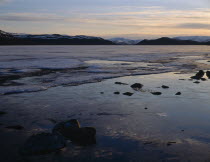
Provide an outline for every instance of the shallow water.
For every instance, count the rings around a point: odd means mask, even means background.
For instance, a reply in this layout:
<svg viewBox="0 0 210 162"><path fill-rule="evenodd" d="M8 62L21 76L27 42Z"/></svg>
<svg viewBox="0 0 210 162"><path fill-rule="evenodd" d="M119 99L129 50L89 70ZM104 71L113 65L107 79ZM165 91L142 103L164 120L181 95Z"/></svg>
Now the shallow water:
<svg viewBox="0 0 210 162"><path fill-rule="evenodd" d="M110 53L107 49L101 50L100 54L108 52L109 57L101 56L96 57L90 55L99 51L98 47L83 47L92 51L87 54L84 52L78 56L71 54L70 60L74 57L87 63L87 68L93 67L98 70L102 68L107 70L107 68L114 70L118 67L121 72L115 73L111 72L108 78L122 75L124 77L102 80L97 80L99 76L104 76L105 72L98 72L95 83L90 83L83 80L84 74L89 77L93 77L92 73L79 69L75 69L73 71L62 71L50 72L45 75L21 77L14 81L25 84L18 86L24 89L26 85L31 88L32 86L44 86L40 79L48 79L52 75L59 79L65 76L68 81L74 79L77 86L57 83L44 91L27 93L23 91L20 93L0 96L1 105L0 110L8 113L0 116L0 136L1 152L2 161L95 161L205 161L210 160L210 125L209 121L210 111L209 106L210 84L209 80L205 81L200 81L200 84L195 84L194 81L188 80L195 73L189 73L201 67L198 63L194 63L198 58L188 56L191 55L201 57L201 60L208 59L207 51L201 51L201 46L191 48L184 46L181 52L187 58L176 60L170 58L180 56L180 48L174 54L165 56L168 51L177 50L173 47L153 47L152 51L149 47L147 53L136 54L139 47L129 47L135 49L124 51L131 55L130 59L122 61L125 57L118 54L128 47L110 47ZM92 126L96 128L97 132L97 145L82 147L69 142L67 147L59 152L41 156L23 157L19 155L19 150L27 138L33 134L43 132L50 132L55 124L51 121L59 122L73 118L78 119L82 126ZM138 76L134 73L128 76L123 70L123 66L149 67L148 73L157 73L159 74L143 75ZM147 57L148 53L153 51L158 51L163 53L158 55L155 62L153 58L143 62L137 60L137 58ZM144 85L142 91L135 91L129 86L134 83L141 83ZM21 125L26 129L22 130L11 130L4 128L11 125ZM58 53L62 56L53 53L54 57L70 57L63 53ZM14 87L14 85L1 85L1 89ZM162 92L162 95L158 96L152 95L151 92ZM122 94L126 92L130 92L135 93L131 96L126 96ZM26 51L23 52L25 56L30 49L29 47L23 47ZM167 57L167 61L160 63L161 57ZM120 82L126 83L129 85L118 85L113 83ZM160 87L166 84L170 89L164 89ZM88 55L92 58L84 59L84 55ZM196 64L191 69L185 64L189 65ZM50 50L43 46L41 51ZM182 92L180 96L174 95L178 92ZM83 84L77 84L80 78ZM145 74L146 70L142 70L141 74ZM49 57L52 54L42 54ZM67 46L66 49L76 48ZM14 50L9 48L8 53ZM208 65L203 68L208 70ZM113 94L117 91L120 95ZM171 72L163 73L166 71L177 71ZM50 85L55 82L49 81ZM28 62L27 69L31 62ZM113 59L118 55L118 59ZM152 70L155 66L157 70ZM204 45L203 49L208 48ZM19 57L14 55L10 57ZM164 67L163 71L159 69ZM25 57L20 56L20 59Z"/></svg>

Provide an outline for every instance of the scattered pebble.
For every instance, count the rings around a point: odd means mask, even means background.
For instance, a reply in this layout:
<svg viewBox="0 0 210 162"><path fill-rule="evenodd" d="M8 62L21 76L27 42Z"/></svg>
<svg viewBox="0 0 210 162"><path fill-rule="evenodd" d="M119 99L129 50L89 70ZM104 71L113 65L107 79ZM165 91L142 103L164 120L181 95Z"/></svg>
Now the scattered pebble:
<svg viewBox="0 0 210 162"><path fill-rule="evenodd" d="M154 143L149 141L148 142L144 142L144 145L148 145Z"/></svg>
<svg viewBox="0 0 210 162"><path fill-rule="evenodd" d="M164 89L168 89L169 87L170 86L162 85L163 90Z"/></svg>
<svg viewBox="0 0 210 162"><path fill-rule="evenodd" d="M176 143L176 142L171 141L167 143L167 146L169 146Z"/></svg>
<svg viewBox="0 0 210 162"><path fill-rule="evenodd" d="M204 78L201 78L202 81L206 81L208 79Z"/></svg>
<svg viewBox="0 0 210 162"><path fill-rule="evenodd" d="M198 84L201 82L198 81L194 81L196 82L192 82Z"/></svg>
<svg viewBox="0 0 210 162"><path fill-rule="evenodd" d="M7 114L7 112L1 111L0 112L0 116L3 115Z"/></svg>
<svg viewBox="0 0 210 162"><path fill-rule="evenodd" d="M132 96L134 94L130 92L126 92L124 93L123 94L123 95Z"/></svg>
<svg viewBox="0 0 210 162"><path fill-rule="evenodd" d="M4 128L10 129L21 130L25 128L20 125L15 125L13 126L8 126Z"/></svg>
<svg viewBox="0 0 210 162"><path fill-rule="evenodd" d="M119 95L121 93L119 92L115 92L113 93Z"/></svg>
<svg viewBox="0 0 210 162"><path fill-rule="evenodd" d="M151 94L156 95L161 95L163 93L159 92L151 92Z"/></svg>
<svg viewBox="0 0 210 162"><path fill-rule="evenodd" d="M129 85L127 83L117 82L115 82L115 84L122 85Z"/></svg>
<svg viewBox="0 0 210 162"><path fill-rule="evenodd" d="M181 95L181 92L178 92L174 95Z"/></svg>

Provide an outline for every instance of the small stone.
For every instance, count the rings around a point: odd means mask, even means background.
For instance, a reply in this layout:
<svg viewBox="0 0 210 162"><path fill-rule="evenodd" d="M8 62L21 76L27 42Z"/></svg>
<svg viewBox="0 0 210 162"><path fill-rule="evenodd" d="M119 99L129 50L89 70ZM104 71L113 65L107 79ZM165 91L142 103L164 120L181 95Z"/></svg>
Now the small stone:
<svg viewBox="0 0 210 162"><path fill-rule="evenodd" d="M128 84L120 82L115 82L115 84L122 85L128 85Z"/></svg>
<svg viewBox="0 0 210 162"><path fill-rule="evenodd" d="M145 111L146 110L149 108L145 107Z"/></svg>
<svg viewBox="0 0 210 162"><path fill-rule="evenodd" d="M206 81L208 79L204 78L201 78L202 81Z"/></svg>
<svg viewBox="0 0 210 162"><path fill-rule="evenodd" d="M167 146L169 146L176 143L177 142L169 142L168 141Z"/></svg>
<svg viewBox="0 0 210 162"><path fill-rule="evenodd" d="M104 92L100 92L100 94L104 94Z"/></svg>
<svg viewBox="0 0 210 162"><path fill-rule="evenodd" d="M6 112L2 111L0 111L0 116L3 115L8 114Z"/></svg>
<svg viewBox="0 0 210 162"><path fill-rule="evenodd" d="M132 96L133 94L134 93L127 92L125 93L123 93L123 95Z"/></svg>
<svg viewBox="0 0 210 162"><path fill-rule="evenodd" d="M4 128L10 129L21 130L25 128L19 125L15 125L13 126L8 126Z"/></svg>
<svg viewBox="0 0 210 162"><path fill-rule="evenodd" d="M162 85L163 90L164 89L168 89L169 87L170 86Z"/></svg>
<svg viewBox="0 0 210 162"><path fill-rule="evenodd" d="M137 91L141 89L143 86L143 85L139 83L134 83L136 84L131 85L131 89L132 88Z"/></svg>
<svg viewBox="0 0 210 162"><path fill-rule="evenodd" d="M178 92L174 95L181 95L181 92Z"/></svg>
<svg viewBox="0 0 210 162"><path fill-rule="evenodd" d="M194 81L196 82L192 82L198 84L201 82L198 81Z"/></svg>
<svg viewBox="0 0 210 162"><path fill-rule="evenodd" d="M119 95L121 93L119 92L115 92L113 93Z"/></svg>
<svg viewBox="0 0 210 162"><path fill-rule="evenodd" d="M161 95L163 93L159 92L151 92L151 94L156 95Z"/></svg>

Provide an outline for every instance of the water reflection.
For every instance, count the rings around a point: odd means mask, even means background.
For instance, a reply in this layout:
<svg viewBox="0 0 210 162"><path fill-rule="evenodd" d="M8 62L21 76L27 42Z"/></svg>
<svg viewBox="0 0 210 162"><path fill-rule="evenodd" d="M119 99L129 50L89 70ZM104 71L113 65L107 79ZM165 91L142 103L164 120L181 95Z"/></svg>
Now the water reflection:
<svg viewBox="0 0 210 162"><path fill-rule="evenodd" d="M3 125L0 126L0 142L2 146L7 146L0 150L3 154L1 159L7 159L9 154L13 154L14 158L10 157L7 161L14 161L14 159L22 159L17 152L28 137L35 133L46 132L50 132L56 123L74 118L80 120L83 127L90 126L96 127L97 133L96 135L97 145L82 147L69 142L67 147L58 152L47 155L35 157L23 157L27 160L34 161L129 161L203 161L209 158L210 145L209 147L210 132L209 115L210 117L209 100L210 84L209 80L203 81L198 85L187 79L193 74L182 74L166 73L153 75L125 77L108 80L98 83L87 84L74 87L58 87L52 88L46 91L26 94L18 94L1 97L1 107L0 111L4 111L8 113L1 116L0 121ZM135 83L140 83L144 85L143 89L148 90L143 92L133 90L130 86ZM23 126L25 130L9 130L4 127L17 124ZM150 93L150 90L163 92L161 96L155 96ZM134 96L127 96L121 95L125 92L133 92ZM114 82L128 83L128 85L118 85ZM162 85L168 85L168 89L161 88ZM174 95L179 91L183 94L179 96ZM117 91L121 93L118 95L113 93Z"/></svg>

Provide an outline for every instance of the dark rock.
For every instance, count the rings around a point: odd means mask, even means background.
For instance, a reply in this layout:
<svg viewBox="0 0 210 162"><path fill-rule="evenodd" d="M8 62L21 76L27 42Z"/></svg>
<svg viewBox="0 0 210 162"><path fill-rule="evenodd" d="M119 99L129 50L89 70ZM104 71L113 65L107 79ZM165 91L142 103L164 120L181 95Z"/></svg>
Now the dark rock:
<svg viewBox="0 0 210 162"><path fill-rule="evenodd" d="M149 108L145 107L145 111L146 110Z"/></svg>
<svg viewBox="0 0 210 162"><path fill-rule="evenodd" d="M66 138L77 144L84 145L91 145L96 143L96 137L95 139L96 132L95 128L91 127L86 127L80 128L80 126L79 122L75 119L59 123L54 127L53 132L54 133L58 133L65 137Z"/></svg>
<svg viewBox="0 0 210 162"><path fill-rule="evenodd" d="M162 85L163 90L164 89L168 89L170 87L168 86Z"/></svg>
<svg viewBox="0 0 210 162"><path fill-rule="evenodd" d="M121 93L119 92L115 92L113 93L119 95Z"/></svg>
<svg viewBox="0 0 210 162"><path fill-rule="evenodd" d="M115 84L122 85L128 85L128 84L120 82L115 82Z"/></svg>
<svg viewBox="0 0 210 162"><path fill-rule="evenodd" d="M74 142L81 145L91 145L96 143L96 139L95 137L96 133L96 129L92 127L85 127L81 128L73 128L73 129L71 128L61 129L60 132L63 136L67 138L73 142Z"/></svg>
<svg viewBox="0 0 210 162"><path fill-rule="evenodd" d="M204 78L201 78L202 81L206 81L208 79Z"/></svg>
<svg viewBox="0 0 210 162"><path fill-rule="evenodd" d="M66 146L66 142L65 138L60 135L56 134L46 133L42 133L40 134L34 135L30 137L29 138L25 143L23 147L20 152L21 154L26 155L38 155L45 154L57 151L65 147Z"/></svg>
<svg viewBox="0 0 210 162"><path fill-rule="evenodd" d="M154 143L150 141L142 143L145 145L149 145Z"/></svg>
<svg viewBox="0 0 210 162"><path fill-rule="evenodd" d="M136 84L131 85L131 89L132 88L135 90L140 90L143 86L143 85L139 83L134 83Z"/></svg>
<svg viewBox="0 0 210 162"><path fill-rule="evenodd" d="M161 95L163 93L159 92L151 92L151 94L156 95Z"/></svg>
<svg viewBox="0 0 210 162"><path fill-rule="evenodd" d="M112 114L104 112L100 113L97 113L98 116L101 116L112 115Z"/></svg>
<svg viewBox="0 0 210 162"><path fill-rule="evenodd" d="M123 94L123 95L132 96L134 94L130 92L126 92L124 93Z"/></svg>
<svg viewBox="0 0 210 162"><path fill-rule="evenodd" d="M181 80L187 80L185 79L178 79Z"/></svg>
<svg viewBox="0 0 210 162"><path fill-rule="evenodd" d="M200 70L196 75L191 77L193 79L197 79L197 80L201 79L204 75L205 74L203 70Z"/></svg>
<svg viewBox="0 0 210 162"><path fill-rule="evenodd" d="M54 119L50 118L46 119L49 120L51 123L56 124L58 122Z"/></svg>
<svg viewBox="0 0 210 162"><path fill-rule="evenodd" d="M0 116L3 115L8 114L6 112L2 111L0 111Z"/></svg>
<svg viewBox="0 0 210 162"><path fill-rule="evenodd" d="M210 80L210 71L208 71L207 70L206 75Z"/></svg>
<svg viewBox="0 0 210 162"><path fill-rule="evenodd" d="M168 142L167 145L168 146L169 146L176 143L177 142L170 141L172 142Z"/></svg>
<svg viewBox="0 0 210 162"><path fill-rule="evenodd" d="M194 81L196 82L192 82L198 84L201 82L198 81Z"/></svg>
<svg viewBox="0 0 210 162"><path fill-rule="evenodd" d="M25 128L19 125L15 125L13 126L8 126L4 128L10 129L21 130Z"/></svg>
<svg viewBox="0 0 210 162"><path fill-rule="evenodd" d="M55 125L52 131L53 133L58 132L62 129L69 128L80 128L80 124L78 120L74 119L72 119L67 121L61 122Z"/></svg>
<svg viewBox="0 0 210 162"><path fill-rule="evenodd" d="M181 92L178 92L174 95L181 95Z"/></svg>
<svg viewBox="0 0 210 162"><path fill-rule="evenodd" d="M100 94L104 94L104 92L100 92Z"/></svg>

